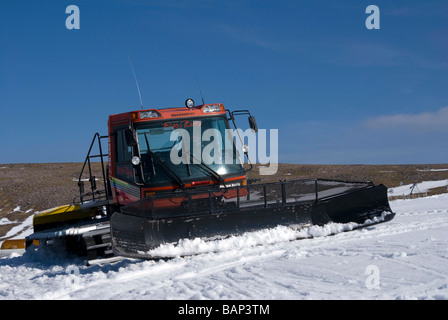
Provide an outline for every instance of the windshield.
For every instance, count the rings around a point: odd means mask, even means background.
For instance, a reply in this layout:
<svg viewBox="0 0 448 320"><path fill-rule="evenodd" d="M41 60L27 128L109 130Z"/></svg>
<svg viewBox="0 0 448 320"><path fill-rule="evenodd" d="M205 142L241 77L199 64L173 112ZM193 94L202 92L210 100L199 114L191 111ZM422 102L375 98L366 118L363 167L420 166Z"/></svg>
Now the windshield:
<svg viewBox="0 0 448 320"><path fill-rule="evenodd" d="M223 176L236 173L242 173L243 170L240 159L235 147L232 132L225 117L211 117L205 118L153 123L140 125L137 129L137 133L145 180L146 183L158 183L171 182L174 178L166 171L170 170L182 180L212 179L217 174ZM150 157L150 153L157 157L156 161Z"/></svg>

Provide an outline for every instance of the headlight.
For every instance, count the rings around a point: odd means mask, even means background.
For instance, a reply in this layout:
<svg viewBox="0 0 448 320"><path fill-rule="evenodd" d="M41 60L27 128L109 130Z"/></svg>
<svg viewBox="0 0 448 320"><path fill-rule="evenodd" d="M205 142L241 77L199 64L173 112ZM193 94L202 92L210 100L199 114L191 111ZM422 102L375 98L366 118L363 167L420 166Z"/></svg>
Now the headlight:
<svg viewBox="0 0 448 320"><path fill-rule="evenodd" d="M218 112L222 111L220 105L216 104L217 105L207 105L202 108L202 111L203 113Z"/></svg>
<svg viewBox="0 0 448 320"><path fill-rule="evenodd" d="M141 160L140 159L139 157L135 156L134 156L131 161L134 166L138 166L139 165Z"/></svg>
<svg viewBox="0 0 448 320"><path fill-rule="evenodd" d="M150 110L148 111L140 111L140 117L141 119L148 118L152 118L161 117L161 114L155 110Z"/></svg>

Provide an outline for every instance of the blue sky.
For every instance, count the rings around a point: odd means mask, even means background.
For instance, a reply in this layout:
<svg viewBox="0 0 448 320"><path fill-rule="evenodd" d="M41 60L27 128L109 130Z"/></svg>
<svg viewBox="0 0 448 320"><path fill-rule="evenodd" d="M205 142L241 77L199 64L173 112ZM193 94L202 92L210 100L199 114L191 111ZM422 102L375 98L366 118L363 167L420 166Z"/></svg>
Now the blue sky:
<svg viewBox="0 0 448 320"><path fill-rule="evenodd" d="M249 108L256 117L260 128L279 130L279 161L291 163L355 164L448 163L448 1L387 0L298 1L239 0L77 1L73 0L21 1L5 0L0 3L0 163L65 162L83 161L94 132L107 133L107 115L138 109L139 99L128 60L130 55L138 78L144 104L148 108L182 106L186 98L201 99L196 82L198 77L206 103L222 102L229 109ZM368 30L365 25L367 6L372 4L380 8L380 30ZM80 11L80 30L67 30L65 7L76 4ZM239 123L245 128L247 120L243 117Z"/></svg>

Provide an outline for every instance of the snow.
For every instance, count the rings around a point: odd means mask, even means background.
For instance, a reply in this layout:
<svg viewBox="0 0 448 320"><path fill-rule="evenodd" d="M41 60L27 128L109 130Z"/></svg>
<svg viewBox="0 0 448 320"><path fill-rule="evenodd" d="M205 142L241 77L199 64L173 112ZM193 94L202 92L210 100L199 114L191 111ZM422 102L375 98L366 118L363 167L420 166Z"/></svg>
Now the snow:
<svg viewBox="0 0 448 320"><path fill-rule="evenodd" d="M313 227L300 231L280 227L216 241L206 242L198 239L182 241L178 247L167 245L161 247L153 254L170 253L174 258L162 260L136 260L128 259L105 265L86 266L84 261L62 252L32 251L23 254L13 253L0 259L0 299L157 299L161 300L176 299L250 300L349 299L448 299L448 194L421 198L391 201L391 206L396 215L392 221L353 230L353 224L342 225L332 224L322 227ZM20 228L21 232L29 229L30 219ZM185 251L196 255L180 258ZM302 234L307 239L294 240Z"/></svg>
<svg viewBox="0 0 448 320"><path fill-rule="evenodd" d="M410 195L412 190L412 194L422 193L426 193L427 192L431 189L445 186L448 187L448 179L443 179L445 180L429 181L424 181L420 183L416 183L413 190L412 188L414 184L410 184L399 186L400 187L389 188L388 191L390 196L406 196Z"/></svg>
<svg viewBox="0 0 448 320"><path fill-rule="evenodd" d="M7 218L1 218L0 221L0 225L5 225L10 224L17 223L17 221L11 221Z"/></svg>
<svg viewBox="0 0 448 320"><path fill-rule="evenodd" d="M17 239L23 238L33 233L32 227L33 215L31 215L22 223L12 228L4 237L0 238L0 240L8 238Z"/></svg>

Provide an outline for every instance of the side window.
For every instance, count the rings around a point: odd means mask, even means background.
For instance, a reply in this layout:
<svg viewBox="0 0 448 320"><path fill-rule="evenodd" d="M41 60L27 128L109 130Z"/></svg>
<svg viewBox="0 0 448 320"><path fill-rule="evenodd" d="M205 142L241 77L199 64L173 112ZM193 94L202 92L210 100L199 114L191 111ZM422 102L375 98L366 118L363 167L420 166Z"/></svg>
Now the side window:
<svg viewBox="0 0 448 320"><path fill-rule="evenodd" d="M128 146L125 135L125 129L116 131L115 140L116 138L115 149L115 157L116 177L123 180L128 181L134 181L134 175L133 166L131 162L132 156L132 147Z"/></svg>
<svg viewBox="0 0 448 320"><path fill-rule="evenodd" d="M116 161L119 162L130 162L132 158L132 147L127 145L125 134L125 130L120 130L116 132Z"/></svg>

